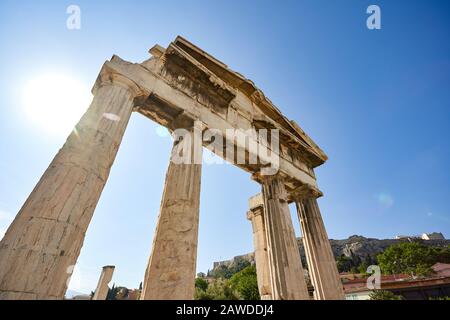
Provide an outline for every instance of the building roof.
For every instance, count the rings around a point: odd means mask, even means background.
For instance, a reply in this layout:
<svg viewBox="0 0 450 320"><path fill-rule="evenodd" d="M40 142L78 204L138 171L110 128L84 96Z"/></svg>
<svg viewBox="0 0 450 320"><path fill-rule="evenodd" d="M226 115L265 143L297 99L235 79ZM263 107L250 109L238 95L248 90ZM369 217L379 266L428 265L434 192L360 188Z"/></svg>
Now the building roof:
<svg viewBox="0 0 450 320"><path fill-rule="evenodd" d="M421 237L422 239L427 240L434 240L432 239L439 240L444 240L445 238L442 233L438 232L434 232L430 233L423 233Z"/></svg>
<svg viewBox="0 0 450 320"><path fill-rule="evenodd" d="M443 263L439 263L439 262L432 266L432 268L435 272L435 276L442 277L450 277L450 264Z"/></svg>
<svg viewBox="0 0 450 320"><path fill-rule="evenodd" d="M435 272L435 273L425 278L413 278L409 275L404 274L388 275L381 275L381 289L395 289L408 288L432 286L446 284L450 284L450 264L441 263L437 263L431 267ZM361 277L353 279L347 277L350 275L345 275L341 276L345 293L353 293L366 291L370 291L372 290L367 288L367 277Z"/></svg>

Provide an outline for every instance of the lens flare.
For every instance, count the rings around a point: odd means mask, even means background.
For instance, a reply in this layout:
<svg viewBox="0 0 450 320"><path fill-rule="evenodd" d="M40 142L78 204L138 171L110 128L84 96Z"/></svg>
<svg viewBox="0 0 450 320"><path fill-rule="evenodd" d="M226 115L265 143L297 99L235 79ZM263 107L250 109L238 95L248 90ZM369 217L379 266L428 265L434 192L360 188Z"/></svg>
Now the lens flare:
<svg viewBox="0 0 450 320"><path fill-rule="evenodd" d="M64 74L52 73L40 75L28 82L23 89L24 111L33 124L37 125L42 129L50 133L61 134L69 134L88 107L91 100L91 95L89 89L80 82L74 78Z"/></svg>

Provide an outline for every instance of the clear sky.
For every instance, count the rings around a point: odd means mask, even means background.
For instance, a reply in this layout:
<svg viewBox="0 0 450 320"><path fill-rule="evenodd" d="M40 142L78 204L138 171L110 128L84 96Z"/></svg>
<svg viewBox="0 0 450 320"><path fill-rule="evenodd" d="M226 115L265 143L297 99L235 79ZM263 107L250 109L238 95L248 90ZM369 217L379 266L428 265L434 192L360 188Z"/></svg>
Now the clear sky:
<svg viewBox="0 0 450 320"><path fill-rule="evenodd" d="M75 124L65 121L72 108L85 109L87 105L81 97L89 93L103 62L115 54L129 61L139 62L148 58L148 49L157 43L165 46L180 34L255 82L288 117L296 120L329 156L329 161L316 171L319 184L325 195L319 202L330 238L345 238L354 234L380 238L392 238L399 234L415 235L425 232L440 231L450 238L450 1L316 0L289 1L73 1L0 1L0 238ZM171 138L162 136L158 126L139 114L133 114L109 178L89 228L70 288L82 292L94 290L102 265L116 265L113 283L137 288L143 277L151 247L171 145ZM198 271L206 271L216 261L249 252L253 249L251 225L246 219L248 198L259 191L259 186L244 172L230 165L205 165L203 169L198 257ZM379 4L382 14L382 30L368 30L366 9L371 4ZM66 9L71 3L81 7L81 30L68 30ZM30 96L52 99L45 92L54 93L59 113L50 112L45 103L34 103ZM300 235L297 218L293 215L296 232Z"/></svg>

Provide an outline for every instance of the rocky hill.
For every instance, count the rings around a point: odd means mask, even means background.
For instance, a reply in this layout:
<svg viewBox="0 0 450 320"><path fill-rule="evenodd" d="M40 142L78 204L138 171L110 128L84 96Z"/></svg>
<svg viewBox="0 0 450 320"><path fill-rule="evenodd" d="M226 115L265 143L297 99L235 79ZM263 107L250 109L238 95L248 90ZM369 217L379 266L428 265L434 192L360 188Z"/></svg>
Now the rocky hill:
<svg viewBox="0 0 450 320"><path fill-rule="evenodd" d="M383 239L367 238L362 236L354 235L347 239L339 240L330 239L330 243L335 257L337 258L341 256L360 259L362 261L368 258L374 260L377 255L382 252L388 247L399 243L411 241L411 239ZM222 265L231 266L240 260L244 260L254 263L254 256L252 252L244 255L237 256L229 260L214 262L213 266L213 270ZM435 246L450 246L450 240L426 240L414 239L414 241L419 241L426 245ZM306 261L302 238L297 238L300 254L304 265L306 265Z"/></svg>

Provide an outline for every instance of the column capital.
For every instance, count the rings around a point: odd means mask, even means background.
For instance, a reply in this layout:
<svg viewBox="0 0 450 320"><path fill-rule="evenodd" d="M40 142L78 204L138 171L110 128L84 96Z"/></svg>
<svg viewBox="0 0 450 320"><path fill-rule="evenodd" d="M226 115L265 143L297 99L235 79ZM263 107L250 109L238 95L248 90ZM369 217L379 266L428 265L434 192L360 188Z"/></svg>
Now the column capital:
<svg viewBox="0 0 450 320"><path fill-rule="evenodd" d="M250 210L248 211L247 211L246 215L248 220L251 221L255 218L256 215L260 214L262 214L257 211L254 211Z"/></svg>
<svg viewBox="0 0 450 320"><path fill-rule="evenodd" d="M311 185L306 184L297 188L290 192L290 198L291 198L295 201L299 201L305 199L315 199L323 196L323 193L317 188Z"/></svg>
<svg viewBox="0 0 450 320"><path fill-rule="evenodd" d="M283 181L284 182L287 178L285 174L279 170L277 173L271 175L267 175L261 174L261 168L258 169L258 170L252 173L251 178L252 180L256 181L261 184L265 181L273 179L279 179Z"/></svg>
<svg viewBox="0 0 450 320"><path fill-rule="evenodd" d="M118 73L112 69L105 63L102 68L100 72L92 89L92 93L95 95L98 90L99 89L104 86L111 85L116 85L122 87L126 89L131 93L133 97L137 97L145 94L144 93L143 89L132 80Z"/></svg>
<svg viewBox="0 0 450 320"><path fill-rule="evenodd" d="M263 193L266 192L265 198L272 199L272 198L277 199L284 202L289 202L289 195L287 191L286 184L286 177L281 174L276 174L274 175L265 175L260 177L262 177L260 182L263 187Z"/></svg>

